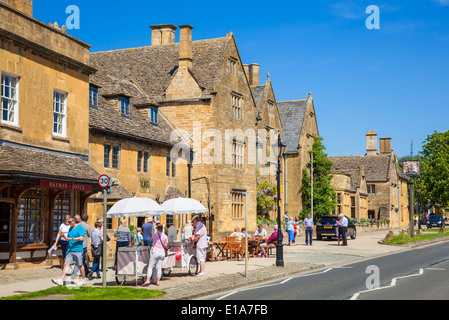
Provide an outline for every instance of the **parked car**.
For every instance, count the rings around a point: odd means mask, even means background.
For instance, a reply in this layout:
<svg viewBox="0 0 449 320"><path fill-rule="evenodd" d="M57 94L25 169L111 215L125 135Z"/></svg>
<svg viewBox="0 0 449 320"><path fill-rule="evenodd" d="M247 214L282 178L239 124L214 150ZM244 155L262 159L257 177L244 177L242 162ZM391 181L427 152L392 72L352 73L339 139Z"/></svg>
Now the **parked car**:
<svg viewBox="0 0 449 320"><path fill-rule="evenodd" d="M428 220L426 224L427 228L436 227L441 227L443 223L442 217L439 215L430 215Z"/></svg>
<svg viewBox="0 0 449 320"><path fill-rule="evenodd" d="M336 221L338 220L338 216L324 216L316 223L316 234L317 240L321 240L323 236L329 238L337 237L336 232L337 234L337 226ZM348 220L348 224L347 237L350 237L352 239L356 239L356 228L355 224L351 220L351 219L345 216Z"/></svg>

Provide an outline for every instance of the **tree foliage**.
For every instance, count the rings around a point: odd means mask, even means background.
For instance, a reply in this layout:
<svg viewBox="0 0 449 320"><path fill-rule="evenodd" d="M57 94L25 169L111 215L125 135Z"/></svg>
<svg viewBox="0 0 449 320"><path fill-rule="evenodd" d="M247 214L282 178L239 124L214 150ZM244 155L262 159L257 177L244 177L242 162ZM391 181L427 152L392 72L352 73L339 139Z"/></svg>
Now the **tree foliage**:
<svg viewBox="0 0 449 320"><path fill-rule="evenodd" d="M277 192L277 188L268 182L265 178L261 176L259 172L257 172L257 215L262 219L270 219L270 212L274 209L275 205L274 197Z"/></svg>
<svg viewBox="0 0 449 320"><path fill-rule="evenodd" d="M336 193L331 185L332 175L330 174L333 163L327 157L324 146L322 143L323 137L316 137L312 149L309 153L313 154L313 175L314 179L313 184L313 212L314 220L318 220L321 216L329 214L336 206ZM305 218L309 212L311 214L311 185L310 166L302 171L302 191L303 209L300 215L301 218Z"/></svg>
<svg viewBox="0 0 449 320"><path fill-rule="evenodd" d="M443 208L449 207L449 130L443 133L435 131L433 134L428 136L420 153L421 161L421 175L419 182L421 198L428 200L431 206Z"/></svg>

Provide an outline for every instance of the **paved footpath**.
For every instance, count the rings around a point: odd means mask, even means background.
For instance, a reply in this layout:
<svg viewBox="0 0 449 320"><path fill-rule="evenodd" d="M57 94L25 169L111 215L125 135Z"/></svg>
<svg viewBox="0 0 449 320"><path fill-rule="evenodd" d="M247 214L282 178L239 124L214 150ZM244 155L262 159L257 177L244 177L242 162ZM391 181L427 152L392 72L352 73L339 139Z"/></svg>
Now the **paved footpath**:
<svg viewBox="0 0 449 320"><path fill-rule="evenodd" d="M189 300L212 294L226 291L236 288L282 278L295 274L306 272L326 267L351 263L372 257L396 252L409 249L403 247L382 245L377 243L387 235L387 230L364 234L359 234L355 240L348 240L348 247L338 246L336 240L313 241L313 246L305 246L303 237L297 238L297 246L284 246L284 267L276 267L275 249L269 258L250 258L247 265L247 276L245 277L245 261L234 261L206 262L206 275L202 277L190 277L186 271L173 270L171 276L162 278L160 287L152 285L147 288L167 291L166 295L157 299L164 300ZM0 270L0 297L41 290L54 286L50 279L57 278L61 275L61 269L49 266L34 269ZM116 286L113 271L109 270L107 280L107 286ZM88 286L102 286L102 279L94 279L88 282ZM135 286L135 280L132 278L126 282L126 286Z"/></svg>

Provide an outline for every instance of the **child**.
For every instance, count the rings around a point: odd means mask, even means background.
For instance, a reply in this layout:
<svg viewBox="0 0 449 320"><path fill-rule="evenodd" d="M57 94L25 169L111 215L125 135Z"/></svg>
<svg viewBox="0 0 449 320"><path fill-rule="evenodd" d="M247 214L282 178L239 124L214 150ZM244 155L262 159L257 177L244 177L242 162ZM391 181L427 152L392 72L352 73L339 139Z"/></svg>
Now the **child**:
<svg viewBox="0 0 449 320"><path fill-rule="evenodd" d="M142 229L143 228L139 227L137 229L136 239L137 243L137 246L143 245L143 238Z"/></svg>

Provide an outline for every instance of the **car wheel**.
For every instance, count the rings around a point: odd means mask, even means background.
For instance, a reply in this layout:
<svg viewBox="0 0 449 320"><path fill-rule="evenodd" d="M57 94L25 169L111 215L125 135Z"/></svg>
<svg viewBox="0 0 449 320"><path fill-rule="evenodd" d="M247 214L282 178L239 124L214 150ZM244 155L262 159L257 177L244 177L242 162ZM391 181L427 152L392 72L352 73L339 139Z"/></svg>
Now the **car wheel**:
<svg viewBox="0 0 449 320"><path fill-rule="evenodd" d="M352 240L356 239L356 230L354 229L352 236L351 234L351 239L354 239Z"/></svg>

